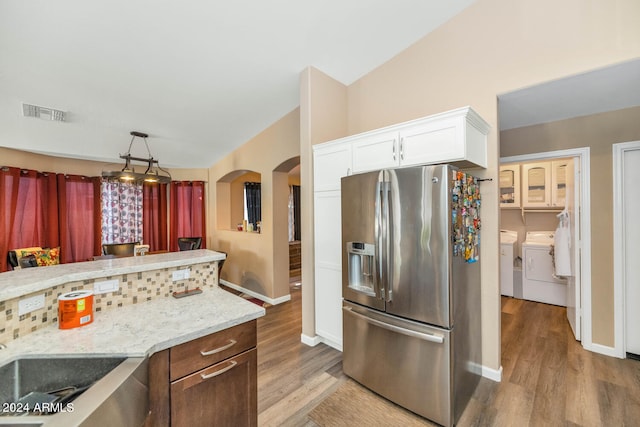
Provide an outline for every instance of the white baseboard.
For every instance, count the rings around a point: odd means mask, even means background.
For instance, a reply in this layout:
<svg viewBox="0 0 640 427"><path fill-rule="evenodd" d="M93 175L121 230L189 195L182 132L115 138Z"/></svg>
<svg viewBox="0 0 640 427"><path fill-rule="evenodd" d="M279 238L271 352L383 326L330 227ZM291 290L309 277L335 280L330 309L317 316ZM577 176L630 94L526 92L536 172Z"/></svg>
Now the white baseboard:
<svg viewBox="0 0 640 427"><path fill-rule="evenodd" d="M496 382L501 382L502 376L503 367L502 366L497 370L488 367L483 365L482 368L482 376Z"/></svg>
<svg viewBox="0 0 640 427"><path fill-rule="evenodd" d="M612 357L621 358L625 358L626 355L620 353L617 348L613 347L606 346L599 344L592 343L589 345L584 345L584 349L597 353Z"/></svg>
<svg viewBox="0 0 640 427"><path fill-rule="evenodd" d="M341 352L343 351L343 349L342 342L340 342L324 337L320 337L321 341L322 342L327 345Z"/></svg>
<svg viewBox="0 0 640 427"><path fill-rule="evenodd" d="M280 297L274 299L265 296L254 291L249 290L228 281L221 279L220 283L228 287L251 296L272 305L277 305L291 300L291 296L290 294Z"/></svg>
<svg viewBox="0 0 640 427"><path fill-rule="evenodd" d="M312 337L304 334L301 334L301 342L306 345L309 346L314 347L317 345L322 342L322 341L321 337L317 336L318 335Z"/></svg>

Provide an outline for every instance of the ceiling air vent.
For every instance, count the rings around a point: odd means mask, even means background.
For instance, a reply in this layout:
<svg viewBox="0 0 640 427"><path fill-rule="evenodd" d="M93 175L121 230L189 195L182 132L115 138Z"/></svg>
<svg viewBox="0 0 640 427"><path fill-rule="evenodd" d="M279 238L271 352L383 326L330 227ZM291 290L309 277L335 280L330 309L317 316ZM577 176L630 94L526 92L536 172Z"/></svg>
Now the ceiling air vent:
<svg viewBox="0 0 640 427"><path fill-rule="evenodd" d="M40 118L45 120L60 121L65 121L66 117L66 112L59 110L51 108L45 107L29 104L23 103L23 115L26 117L31 117Z"/></svg>

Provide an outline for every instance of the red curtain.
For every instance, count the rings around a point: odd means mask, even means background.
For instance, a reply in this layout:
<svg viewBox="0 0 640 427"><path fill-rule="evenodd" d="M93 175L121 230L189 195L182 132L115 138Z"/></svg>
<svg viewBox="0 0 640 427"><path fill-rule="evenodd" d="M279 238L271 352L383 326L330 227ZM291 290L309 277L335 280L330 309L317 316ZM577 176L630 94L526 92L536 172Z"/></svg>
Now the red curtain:
<svg viewBox="0 0 640 427"><path fill-rule="evenodd" d="M101 224L100 217L101 213L100 200L100 178L58 174L59 209L61 258L62 262L74 262L90 260L95 255L101 255Z"/></svg>
<svg viewBox="0 0 640 427"><path fill-rule="evenodd" d="M150 251L164 251L168 250L167 222L167 184L152 183L144 182L143 187L143 242L150 245Z"/></svg>
<svg viewBox="0 0 640 427"><path fill-rule="evenodd" d="M48 247L59 247L57 188L55 174L51 173L41 173L31 170L21 170L17 168L4 167L0 169L0 271L8 270L6 257L9 250L18 248L35 246Z"/></svg>
<svg viewBox="0 0 640 427"><path fill-rule="evenodd" d="M171 251L178 251L177 239L180 237L201 237L202 241L201 248L206 248L205 207L206 202L204 185L204 181L172 181L170 199L171 204L170 215L170 240L169 247Z"/></svg>

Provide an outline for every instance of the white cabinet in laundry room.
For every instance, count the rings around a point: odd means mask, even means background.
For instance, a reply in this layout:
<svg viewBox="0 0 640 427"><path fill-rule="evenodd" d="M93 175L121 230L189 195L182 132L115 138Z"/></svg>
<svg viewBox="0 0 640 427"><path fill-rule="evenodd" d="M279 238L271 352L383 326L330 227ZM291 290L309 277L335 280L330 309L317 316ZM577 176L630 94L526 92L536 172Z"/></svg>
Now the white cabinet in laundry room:
<svg viewBox="0 0 640 427"><path fill-rule="evenodd" d="M560 160L553 160L551 163L551 203L553 207L565 207L567 180L572 178L567 176L567 168L568 162L572 162L572 159L562 159Z"/></svg>
<svg viewBox="0 0 640 427"><path fill-rule="evenodd" d="M500 166L499 175L500 199L500 208L521 208L520 194L521 190L520 185L520 166L519 162L514 164L505 164Z"/></svg>
<svg viewBox="0 0 640 427"><path fill-rule="evenodd" d="M522 206L525 208L563 208L565 205L567 179L572 179L566 175L567 164L573 160L569 158L542 162L526 163L522 164Z"/></svg>
<svg viewBox="0 0 640 427"><path fill-rule="evenodd" d="M522 205L525 208L532 208L551 207L551 162L536 162L534 163L526 163L522 165L522 192L523 196Z"/></svg>

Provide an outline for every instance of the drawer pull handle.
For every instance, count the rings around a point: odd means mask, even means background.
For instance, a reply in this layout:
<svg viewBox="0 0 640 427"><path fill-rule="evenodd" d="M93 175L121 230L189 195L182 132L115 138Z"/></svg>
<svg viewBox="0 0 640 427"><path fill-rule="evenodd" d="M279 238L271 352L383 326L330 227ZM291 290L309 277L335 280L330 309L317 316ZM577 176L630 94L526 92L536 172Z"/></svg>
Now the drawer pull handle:
<svg viewBox="0 0 640 427"><path fill-rule="evenodd" d="M201 355L203 356L207 356L221 352L230 348L237 343L237 341L232 339L230 341L229 339L229 344L223 346L209 351L200 351Z"/></svg>
<svg viewBox="0 0 640 427"><path fill-rule="evenodd" d="M236 366L237 365L237 361L230 361L230 365L224 368L212 373L208 374L201 374L201 379L206 380L215 377L224 373L230 370Z"/></svg>

